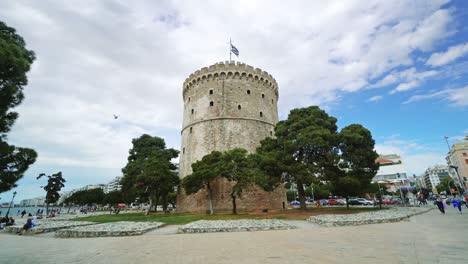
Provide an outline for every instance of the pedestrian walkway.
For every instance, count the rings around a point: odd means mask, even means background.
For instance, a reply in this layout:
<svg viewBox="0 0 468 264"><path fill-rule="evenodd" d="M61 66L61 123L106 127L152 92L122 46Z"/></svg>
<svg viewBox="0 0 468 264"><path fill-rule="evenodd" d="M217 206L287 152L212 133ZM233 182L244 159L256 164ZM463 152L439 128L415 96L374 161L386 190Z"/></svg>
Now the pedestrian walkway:
<svg viewBox="0 0 468 264"><path fill-rule="evenodd" d="M311 229L304 225L298 225L298 229L252 232L182 234L159 234L153 231L138 237L111 237L80 239L59 239L49 235L29 236L14 236L0 233L0 240L5 241L4 246L0 248L3 263L52 263L90 263L96 264L107 263L208 263L348 263L438 263L463 264L468 263L468 256L466 249L468 242L468 213L459 215L454 207L449 207L445 216L436 210L413 217L408 221L395 223L338 227L322 227L312 224Z"/></svg>

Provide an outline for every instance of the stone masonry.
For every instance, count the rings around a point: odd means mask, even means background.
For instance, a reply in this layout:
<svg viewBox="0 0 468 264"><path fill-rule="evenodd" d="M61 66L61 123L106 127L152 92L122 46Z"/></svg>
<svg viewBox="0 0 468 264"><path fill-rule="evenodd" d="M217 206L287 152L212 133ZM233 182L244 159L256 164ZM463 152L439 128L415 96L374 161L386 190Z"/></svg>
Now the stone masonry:
<svg viewBox="0 0 468 264"><path fill-rule="evenodd" d="M224 151L239 147L253 153L259 145L261 140L274 135L274 128L278 120L277 104L278 98L278 86L276 80L266 72L245 64L236 62L221 62L197 71L189 76L185 81L183 85L184 115L181 135L182 141L179 169L181 179L192 173L191 164L215 150ZM274 192L268 193L254 186L250 191L243 193L242 197L238 202L238 210L251 211L262 209L281 209L286 199L284 189L280 188ZM188 196L181 190L178 196L178 211L205 212L208 208L208 196L206 191L201 191L194 195ZM214 185L215 211L228 211L231 207L231 200L229 194L231 183L219 179Z"/></svg>

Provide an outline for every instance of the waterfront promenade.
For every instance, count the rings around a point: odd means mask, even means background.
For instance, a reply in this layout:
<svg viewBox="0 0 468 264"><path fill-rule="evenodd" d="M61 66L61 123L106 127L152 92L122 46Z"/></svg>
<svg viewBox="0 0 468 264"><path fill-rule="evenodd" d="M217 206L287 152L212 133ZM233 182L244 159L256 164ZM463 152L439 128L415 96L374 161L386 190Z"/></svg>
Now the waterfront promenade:
<svg viewBox="0 0 468 264"><path fill-rule="evenodd" d="M176 226L170 226L135 237L84 238L78 239L59 239L50 234L31 236L18 236L1 233L0 239L3 243L0 252L2 263L126 263L452 263L468 263L468 256L466 252L468 223L468 214L457 214L453 208L449 208L447 215L442 215L435 210L417 216L411 217L409 221L387 224L339 227L323 227L304 221L293 221L298 229L273 231L191 234L174 234Z"/></svg>

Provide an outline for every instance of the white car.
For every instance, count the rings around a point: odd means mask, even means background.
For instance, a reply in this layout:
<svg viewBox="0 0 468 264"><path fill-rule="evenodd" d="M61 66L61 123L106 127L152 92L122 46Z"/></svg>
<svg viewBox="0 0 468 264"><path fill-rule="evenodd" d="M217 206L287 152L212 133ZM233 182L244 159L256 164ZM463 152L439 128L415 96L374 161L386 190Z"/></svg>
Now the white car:
<svg viewBox="0 0 468 264"><path fill-rule="evenodd" d="M358 198L355 200L357 200L363 204L364 205L373 205L374 203L375 202L362 198Z"/></svg>

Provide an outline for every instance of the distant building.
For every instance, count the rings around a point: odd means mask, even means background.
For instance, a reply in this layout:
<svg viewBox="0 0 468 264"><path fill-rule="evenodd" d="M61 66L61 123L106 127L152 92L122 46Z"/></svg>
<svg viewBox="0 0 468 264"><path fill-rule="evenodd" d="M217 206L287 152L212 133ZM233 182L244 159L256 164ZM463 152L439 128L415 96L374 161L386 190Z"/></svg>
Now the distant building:
<svg viewBox="0 0 468 264"><path fill-rule="evenodd" d="M109 193L115 191L120 191L122 189L122 185L120 184L121 176L117 176L111 181L107 184L105 186L103 189L104 193Z"/></svg>
<svg viewBox="0 0 468 264"><path fill-rule="evenodd" d="M381 155L374 161L380 165L379 169L376 175L371 182L385 184L386 188L390 191L396 192L399 187L410 186L410 181L408 177L407 173L402 157L396 154L391 154L387 155Z"/></svg>
<svg viewBox="0 0 468 264"><path fill-rule="evenodd" d="M38 197L30 199L25 199L20 202L20 206L23 207L33 207L44 206L45 204L45 197Z"/></svg>
<svg viewBox="0 0 468 264"><path fill-rule="evenodd" d="M463 186L463 189L468 189L468 141L463 141L465 142L461 142L453 144L446 158L450 176L461 186Z"/></svg>
<svg viewBox="0 0 468 264"><path fill-rule="evenodd" d="M449 167L445 166L437 165L439 166L428 167L430 168L426 169L423 177L424 183L425 188L429 189L433 189L432 190L433 193L437 193L436 187L444 178L449 177Z"/></svg>

